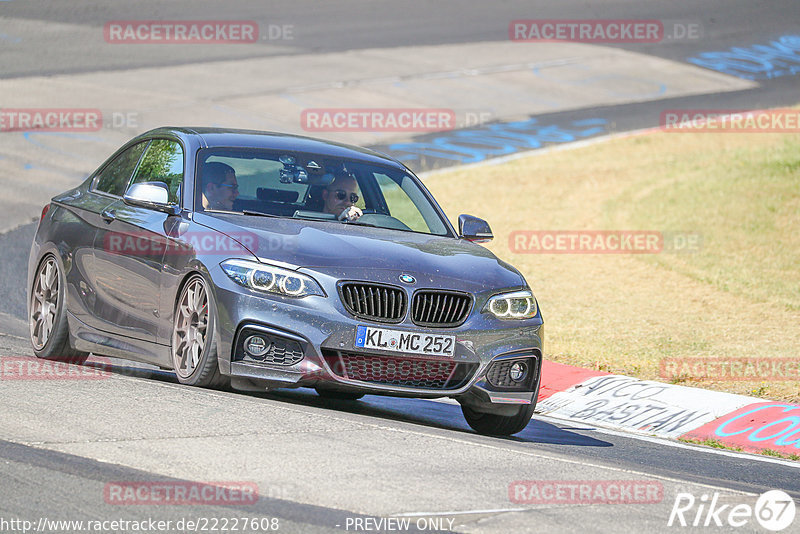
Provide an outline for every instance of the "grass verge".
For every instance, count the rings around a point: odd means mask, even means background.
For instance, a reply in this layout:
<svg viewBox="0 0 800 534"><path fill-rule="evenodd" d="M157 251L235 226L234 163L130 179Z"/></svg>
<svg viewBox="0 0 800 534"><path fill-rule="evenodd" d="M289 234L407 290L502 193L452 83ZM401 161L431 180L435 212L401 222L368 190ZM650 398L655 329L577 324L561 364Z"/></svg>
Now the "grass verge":
<svg viewBox="0 0 800 534"><path fill-rule="evenodd" d="M448 214L470 213L488 219L496 237L488 246L497 256L520 269L536 293L546 320L546 356L553 361L662 381L660 370L661 359L782 358L797 363L800 352L800 135L755 133L656 133L602 142L572 150L556 151L495 165L437 173L424 180ZM656 254L532 254L517 248L511 233L526 230L648 230L699 237L699 246L686 253L668 249ZM682 376L675 379L684 384L785 401L800 402L797 377L726 381Z"/></svg>
<svg viewBox="0 0 800 534"><path fill-rule="evenodd" d="M697 439L679 437L677 440L685 443L710 447L719 449L735 451L736 452L743 452L742 447L727 445L718 440L712 439L701 440ZM800 461L800 455L796 454L787 454L770 449L762 449L757 453L761 455L796 461Z"/></svg>
<svg viewBox="0 0 800 534"><path fill-rule="evenodd" d="M712 439L701 440L699 439L687 438L679 437L678 440L679 441L689 444L705 446L718 449L729 450L737 452L741 452L744 450L740 447L727 445L718 440Z"/></svg>

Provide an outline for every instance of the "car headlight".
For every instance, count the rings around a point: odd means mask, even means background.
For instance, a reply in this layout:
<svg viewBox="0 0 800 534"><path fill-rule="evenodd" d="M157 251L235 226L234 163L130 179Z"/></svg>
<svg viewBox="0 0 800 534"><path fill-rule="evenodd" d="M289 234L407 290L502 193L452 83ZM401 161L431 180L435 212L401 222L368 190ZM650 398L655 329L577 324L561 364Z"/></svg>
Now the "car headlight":
<svg viewBox="0 0 800 534"><path fill-rule="evenodd" d="M490 298L483 309L484 312L488 312L500 319L528 319L537 315L538 308L537 303L535 298L530 290L524 290L496 295Z"/></svg>
<svg viewBox="0 0 800 534"><path fill-rule="evenodd" d="M220 265L225 273L236 283L253 290L289 297L303 297L311 295L325 295L318 283L312 278L297 272L279 267L245 260L232 259L224 261Z"/></svg>

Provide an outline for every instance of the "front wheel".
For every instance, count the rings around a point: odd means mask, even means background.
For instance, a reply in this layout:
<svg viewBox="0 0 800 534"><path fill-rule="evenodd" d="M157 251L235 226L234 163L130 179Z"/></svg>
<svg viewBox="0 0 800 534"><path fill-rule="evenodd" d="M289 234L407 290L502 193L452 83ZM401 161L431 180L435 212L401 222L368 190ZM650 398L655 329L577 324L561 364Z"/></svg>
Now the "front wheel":
<svg viewBox="0 0 800 534"><path fill-rule="evenodd" d="M466 420L470 427L480 434L498 436L506 436L518 433L524 429L530 421L534 411L535 404L528 404L519 407L516 415L507 416L478 412L462 404L462 412Z"/></svg>
<svg viewBox="0 0 800 534"><path fill-rule="evenodd" d="M59 266L55 257L51 254L47 254L42 260L34 278L30 293L29 320L30 338L36 357L44 359L81 364L87 359L88 353L75 350L70 346L65 294L65 277Z"/></svg>
<svg viewBox="0 0 800 534"><path fill-rule="evenodd" d="M215 337L216 317L216 309L204 278L199 275L192 275L182 289L175 312L171 349L174 370L180 383L200 387L223 387L228 380L220 373L217 360L217 341Z"/></svg>

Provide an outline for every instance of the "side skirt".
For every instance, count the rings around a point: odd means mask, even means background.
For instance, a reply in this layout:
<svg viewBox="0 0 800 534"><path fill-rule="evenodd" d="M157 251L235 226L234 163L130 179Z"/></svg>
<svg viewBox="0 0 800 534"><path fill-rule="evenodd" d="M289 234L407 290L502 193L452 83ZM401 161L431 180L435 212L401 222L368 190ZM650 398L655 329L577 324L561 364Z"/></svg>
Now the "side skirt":
<svg viewBox="0 0 800 534"><path fill-rule="evenodd" d="M169 369L173 367L169 346L127 337L114 335L99 331L87 325L68 311L67 316L70 335L70 343L75 349L95 354L146 363Z"/></svg>

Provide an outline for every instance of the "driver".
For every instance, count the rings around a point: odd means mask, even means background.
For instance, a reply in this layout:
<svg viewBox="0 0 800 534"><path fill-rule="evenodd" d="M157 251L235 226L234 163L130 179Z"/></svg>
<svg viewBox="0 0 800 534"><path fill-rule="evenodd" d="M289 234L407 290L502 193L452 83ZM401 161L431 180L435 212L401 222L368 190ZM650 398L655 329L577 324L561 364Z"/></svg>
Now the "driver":
<svg viewBox="0 0 800 534"><path fill-rule="evenodd" d="M202 203L204 209L232 211L234 200L239 196L238 185L234 169L226 164L218 162L210 162L203 165L201 174L203 181L203 194Z"/></svg>
<svg viewBox="0 0 800 534"><path fill-rule="evenodd" d="M327 188L322 191L322 199L324 203L323 211L337 216L338 220L354 221L363 215L362 210L354 205L358 201L359 197L356 191L358 186L356 178L350 174L336 176L334 180Z"/></svg>

